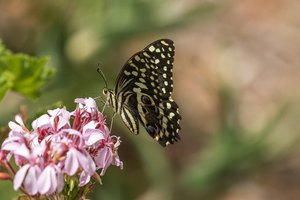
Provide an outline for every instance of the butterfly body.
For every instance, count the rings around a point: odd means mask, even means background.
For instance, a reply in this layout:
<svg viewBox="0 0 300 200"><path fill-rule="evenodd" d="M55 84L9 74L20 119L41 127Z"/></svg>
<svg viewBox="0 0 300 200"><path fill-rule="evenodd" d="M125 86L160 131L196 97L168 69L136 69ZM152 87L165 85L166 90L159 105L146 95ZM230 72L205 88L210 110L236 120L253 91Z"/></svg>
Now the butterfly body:
<svg viewBox="0 0 300 200"><path fill-rule="evenodd" d="M114 111L120 115L123 121L130 131L135 134L139 134L139 124L141 123L151 137L158 141L163 146L167 146L168 144L172 144L180 138L178 134L179 130L181 129L179 123L181 118L177 104L174 101L171 96L173 89L173 85L172 70L174 58L174 48L173 41L168 39L162 39L154 42L132 56L123 67L117 79L114 90L109 90L106 88L102 91L106 97L109 104L113 107Z"/></svg>

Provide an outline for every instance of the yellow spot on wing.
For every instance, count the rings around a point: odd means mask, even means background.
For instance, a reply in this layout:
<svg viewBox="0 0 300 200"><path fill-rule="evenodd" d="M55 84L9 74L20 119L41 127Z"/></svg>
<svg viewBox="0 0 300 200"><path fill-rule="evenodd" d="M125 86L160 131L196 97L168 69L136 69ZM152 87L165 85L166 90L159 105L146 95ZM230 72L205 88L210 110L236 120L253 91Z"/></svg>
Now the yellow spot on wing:
<svg viewBox="0 0 300 200"><path fill-rule="evenodd" d="M126 75L130 75L130 72L129 72L125 70L124 73Z"/></svg>
<svg viewBox="0 0 300 200"><path fill-rule="evenodd" d="M165 41L161 41L162 44L166 46L169 46Z"/></svg>
<svg viewBox="0 0 300 200"><path fill-rule="evenodd" d="M151 46L148 48L150 52L153 52L155 49L155 47L153 46Z"/></svg>
<svg viewBox="0 0 300 200"><path fill-rule="evenodd" d="M148 89L146 85L142 83L137 82L134 84L143 89Z"/></svg>
<svg viewBox="0 0 300 200"><path fill-rule="evenodd" d="M168 117L171 119L175 116L175 114L171 112Z"/></svg>
<svg viewBox="0 0 300 200"><path fill-rule="evenodd" d="M139 78L139 82L140 81L144 83L146 82L145 79L141 78Z"/></svg>
<svg viewBox="0 0 300 200"><path fill-rule="evenodd" d="M148 53L144 52L143 55L149 58L150 58L150 55Z"/></svg>
<svg viewBox="0 0 300 200"><path fill-rule="evenodd" d="M167 109L170 109L171 108L171 104L169 103L165 104L167 105Z"/></svg>
<svg viewBox="0 0 300 200"><path fill-rule="evenodd" d="M132 73L135 77L136 76L139 74L135 71L132 71Z"/></svg>
<svg viewBox="0 0 300 200"><path fill-rule="evenodd" d="M135 60L139 61L140 59L141 58L137 55L133 58L135 58Z"/></svg>

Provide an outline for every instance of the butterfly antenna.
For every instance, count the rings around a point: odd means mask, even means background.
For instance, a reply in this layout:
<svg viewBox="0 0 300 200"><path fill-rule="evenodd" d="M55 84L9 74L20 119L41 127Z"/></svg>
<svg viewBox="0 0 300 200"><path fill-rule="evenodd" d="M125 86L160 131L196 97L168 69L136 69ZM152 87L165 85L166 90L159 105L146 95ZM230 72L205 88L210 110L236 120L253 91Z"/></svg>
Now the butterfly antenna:
<svg viewBox="0 0 300 200"><path fill-rule="evenodd" d="M103 72L100 68L99 63L98 66L97 71L103 79L105 83L106 88L108 88L108 86L106 78Z"/></svg>

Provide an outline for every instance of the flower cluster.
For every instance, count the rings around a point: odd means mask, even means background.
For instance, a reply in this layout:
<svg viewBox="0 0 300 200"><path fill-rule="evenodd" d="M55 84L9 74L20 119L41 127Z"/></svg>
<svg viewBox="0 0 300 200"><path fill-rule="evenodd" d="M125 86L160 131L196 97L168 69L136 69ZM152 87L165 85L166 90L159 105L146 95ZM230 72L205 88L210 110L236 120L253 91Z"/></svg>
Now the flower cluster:
<svg viewBox="0 0 300 200"><path fill-rule="evenodd" d="M32 122L32 130L28 130L25 126L20 116L16 116L15 121L8 124L11 130L7 139L3 142L0 153L0 162L7 164L13 156L18 167L17 172L13 174L14 190L21 189L30 195L44 194L47 195L61 192L64 187L64 177L68 176L72 177L77 176L79 180L79 187L85 186L93 175L97 177L96 170L100 169L100 175L103 176L107 168L111 165L115 165L122 168L122 164L117 153L118 146L120 145L120 139L115 136L110 136L109 130L105 124L105 118L102 113L98 111L95 101L91 98L81 99L74 100L78 105L74 112L70 112L63 108L59 108L49 111ZM15 172L12 168L10 172Z"/></svg>

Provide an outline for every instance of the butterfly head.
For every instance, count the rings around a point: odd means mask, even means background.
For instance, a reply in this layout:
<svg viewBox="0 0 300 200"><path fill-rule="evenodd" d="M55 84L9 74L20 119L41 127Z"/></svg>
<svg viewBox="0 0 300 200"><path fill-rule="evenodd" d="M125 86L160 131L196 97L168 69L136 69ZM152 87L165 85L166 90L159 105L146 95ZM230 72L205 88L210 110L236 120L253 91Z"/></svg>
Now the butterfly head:
<svg viewBox="0 0 300 200"><path fill-rule="evenodd" d="M112 101L115 95L114 94L113 90L109 89L106 87L104 87L103 90L103 94L106 98L107 103L111 105L112 103Z"/></svg>

